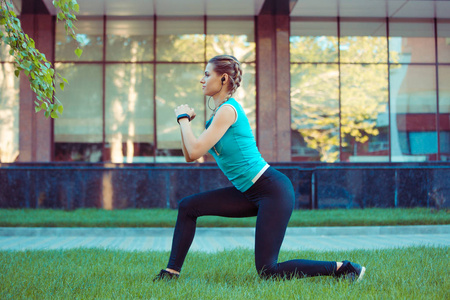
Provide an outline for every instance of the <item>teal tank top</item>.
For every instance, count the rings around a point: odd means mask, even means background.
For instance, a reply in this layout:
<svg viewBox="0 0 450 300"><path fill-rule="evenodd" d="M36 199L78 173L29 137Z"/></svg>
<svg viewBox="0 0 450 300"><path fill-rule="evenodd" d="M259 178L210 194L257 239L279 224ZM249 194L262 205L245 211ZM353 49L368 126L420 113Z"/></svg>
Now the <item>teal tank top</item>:
<svg viewBox="0 0 450 300"><path fill-rule="evenodd" d="M247 117L242 107L234 98L231 98L221 105L218 109L224 105L230 105L235 109L237 116L235 123L231 125L222 138L218 141L216 145L208 151L215 159L219 167L227 177L239 191L244 192L249 189L269 166L262 157L258 149ZM206 128L209 128L214 116L206 122Z"/></svg>

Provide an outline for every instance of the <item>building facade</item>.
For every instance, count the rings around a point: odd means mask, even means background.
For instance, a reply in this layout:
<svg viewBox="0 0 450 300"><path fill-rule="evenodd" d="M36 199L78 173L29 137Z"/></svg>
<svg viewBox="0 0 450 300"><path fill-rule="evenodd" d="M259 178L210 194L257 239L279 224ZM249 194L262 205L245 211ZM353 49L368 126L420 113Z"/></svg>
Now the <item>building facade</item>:
<svg viewBox="0 0 450 300"><path fill-rule="evenodd" d="M68 79L69 84L56 94L64 106L63 115L58 119L45 119L42 113L34 113L34 95L24 74L16 79L9 49L1 44L0 97L0 163L27 162L176 163L183 161L178 127L172 111L177 105L187 103L195 108L199 117L193 125L195 132L200 133L211 113L199 82L209 58L224 53L236 56L241 62L244 72L243 85L235 95L246 111L263 157L269 162L325 162L380 163L450 161L450 3L446 1L387 0L383 1L355 0L290 0L182 1L127 1L81 0L77 24L77 37L84 54L78 59L73 52L77 46L65 33L63 25L57 22L51 0L14 0L25 32L32 36L38 49L54 64L56 71ZM200 162L212 161L212 157L206 155Z"/></svg>

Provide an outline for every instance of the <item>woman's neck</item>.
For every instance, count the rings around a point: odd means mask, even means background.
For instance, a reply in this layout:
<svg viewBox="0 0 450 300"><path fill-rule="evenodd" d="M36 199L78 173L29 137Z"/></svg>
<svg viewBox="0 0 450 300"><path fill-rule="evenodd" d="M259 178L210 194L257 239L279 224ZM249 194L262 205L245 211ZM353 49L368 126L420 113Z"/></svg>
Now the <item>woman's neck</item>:
<svg viewBox="0 0 450 300"><path fill-rule="evenodd" d="M222 104L230 98L228 94L222 93L219 94L213 97L214 101L215 109L216 109Z"/></svg>

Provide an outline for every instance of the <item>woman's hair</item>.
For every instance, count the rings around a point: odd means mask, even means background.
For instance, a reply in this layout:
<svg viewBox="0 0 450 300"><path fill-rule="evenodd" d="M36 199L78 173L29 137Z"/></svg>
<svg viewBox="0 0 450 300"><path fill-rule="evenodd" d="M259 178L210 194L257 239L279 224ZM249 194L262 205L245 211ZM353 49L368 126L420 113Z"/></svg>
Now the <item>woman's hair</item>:
<svg viewBox="0 0 450 300"><path fill-rule="evenodd" d="M220 75L224 74L224 73L228 74L229 78L228 87L230 97L232 96L240 85L242 80L242 69L238 60L234 56L228 55L218 55L209 60L209 63L212 63L214 66L214 71Z"/></svg>

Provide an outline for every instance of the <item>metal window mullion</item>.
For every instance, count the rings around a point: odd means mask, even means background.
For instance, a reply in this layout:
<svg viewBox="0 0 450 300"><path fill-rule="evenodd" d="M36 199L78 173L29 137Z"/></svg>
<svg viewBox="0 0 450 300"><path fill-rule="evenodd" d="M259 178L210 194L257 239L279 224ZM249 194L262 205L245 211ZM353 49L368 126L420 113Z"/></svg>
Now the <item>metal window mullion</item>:
<svg viewBox="0 0 450 300"><path fill-rule="evenodd" d="M389 19L390 18L386 17L386 28L387 48L387 65L388 85L388 159L389 163L392 162L391 143L391 133L392 135L391 128L391 108L390 81L390 57L389 36Z"/></svg>
<svg viewBox="0 0 450 300"><path fill-rule="evenodd" d="M105 14L103 17L103 47L102 68L102 77L103 75L102 82L102 161L105 162L105 148L106 132L105 128L106 122L105 112L106 92L106 66L105 62L106 54L106 24L107 18Z"/></svg>
<svg viewBox="0 0 450 300"><path fill-rule="evenodd" d="M204 68L206 68L207 60L207 21L207 17L208 16L204 15L204 36L205 34L204 43L204 63L203 61ZM204 95L204 119L206 123L207 117L207 104L206 95Z"/></svg>
<svg viewBox="0 0 450 300"><path fill-rule="evenodd" d="M156 163L157 143L157 115L156 110L157 112L156 95L156 48L157 26L157 17L158 16L154 15L153 22L154 23L153 30L153 123L154 145L154 154L153 152L154 161L152 162Z"/></svg>
<svg viewBox="0 0 450 300"><path fill-rule="evenodd" d="M51 60L54 69L55 71L56 51L56 18L54 15L52 18L52 34L53 50L53 54ZM54 136L55 126L55 122L52 118L51 125L51 135L50 139L51 147L50 152L51 150L50 157L50 161L53 162L55 161L55 140ZM56 93L56 92L57 91L53 92Z"/></svg>
<svg viewBox="0 0 450 300"><path fill-rule="evenodd" d="M434 29L435 51L435 68L436 76L435 80L436 90L436 122L437 144L437 159L435 160L439 161L441 156L440 151L440 120L439 99L439 74L438 53L438 43L437 20L438 19L434 18Z"/></svg>
<svg viewBox="0 0 450 300"><path fill-rule="evenodd" d="M255 138L257 146L259 147L259 122L258 118L259 114L259 65L257 62L259 58L259 52L258 47L259 43L258 28L258 16L254 16L254 29L255 51L255 103Z"/></svg>
<svg viewBox="0 0 450 300"><path fill-rule="evenodd" d="M339 133L338 131L339 137L339 162L342 162L341 158L342 150L342 140L341 131L342 127L341 112L342 107L341 102L341 68L340 47L340 17L337 17L338 41L338 85L339 83L338 90L339 90L338 97L339 117Z"/></svg>

